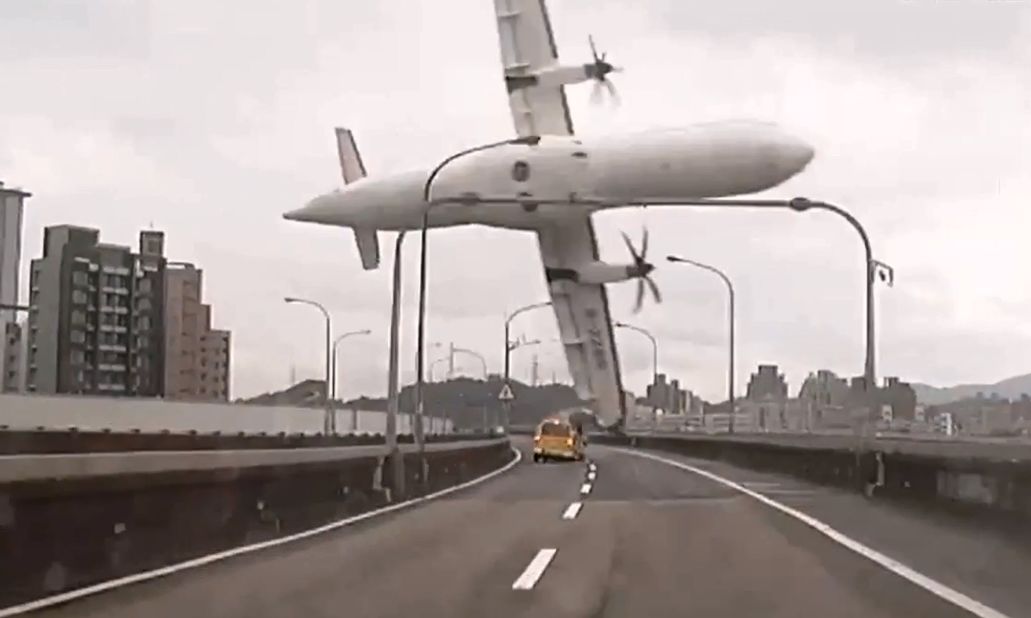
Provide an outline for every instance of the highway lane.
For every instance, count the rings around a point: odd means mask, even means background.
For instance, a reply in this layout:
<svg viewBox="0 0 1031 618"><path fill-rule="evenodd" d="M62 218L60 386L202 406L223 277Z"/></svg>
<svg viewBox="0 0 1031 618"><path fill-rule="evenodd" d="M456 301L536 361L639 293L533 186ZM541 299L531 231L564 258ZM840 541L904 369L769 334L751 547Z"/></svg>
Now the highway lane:
<svg viewBox="0 0 1031 618"><path fill-rule="evenodd" d="M392 514L314 538L70 603L41 613L46 616L424 616L803 616L970 616L963 611L791 519L731 489L665 464L596 445L589 446L597 477L590 483L586 464L532 464L528 456L511 471L491 481L407 511ZM574 517L566 519L575 501L583 504ZM529 441L518 440L525 452Z"/></svg>

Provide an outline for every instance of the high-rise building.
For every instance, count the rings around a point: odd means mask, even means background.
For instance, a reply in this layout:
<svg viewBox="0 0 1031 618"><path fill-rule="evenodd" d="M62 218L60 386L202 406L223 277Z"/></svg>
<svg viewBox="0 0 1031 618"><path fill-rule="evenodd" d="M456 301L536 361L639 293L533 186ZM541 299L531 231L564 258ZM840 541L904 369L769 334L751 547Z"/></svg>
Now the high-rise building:
<svg viewBox="0 0 1031 618"><path fill-rule="evenodd" d="M784 375L779 373L777 365L759 365L756 373L751 374L746 393L746 398L755 401L769 400L780 401L786 400L788 389Z"/></svg>
<svg viewBox="0 0 1031 618"><path fill-rule="evenodd" d="M164 292L165 263L162 232L148 231L140 233L138 254L125 246L100 243L99 230L69 225L58 225L45 228L43 256L31 262L26 387L29 392L159 396L164 393Z"/></svg>
<svg viewBox="0 0 1031 618"><path fill-rule="evenodd" d="M228 400L230 367L230 331L211 329L211 307L202 302L203 271L190 263L173 262L168 265L166 277L166 289L165 372L166 398L201 400Z"/></svg>
<svg viewBox="0 0 1031 618"><path fill-rule="evenodd" d="M11 358L7 350L10 338L17 329L15 310L13 307L19 305L19 281L24 200L32 194L19 189L6 187L0 181L0 334L5 338L0 346L0 391L7 390L7 385L19 372L19 367L10 365Z"/></svg>
<svg viewBox="0 0 1031 618"><path fill-rule="evenodd" d="M3 376L0 380L0 392L23 392L25 388L25 364L27 348L26 323L10 321L5 326L3 352L4 360L4 371Z"/></svg>

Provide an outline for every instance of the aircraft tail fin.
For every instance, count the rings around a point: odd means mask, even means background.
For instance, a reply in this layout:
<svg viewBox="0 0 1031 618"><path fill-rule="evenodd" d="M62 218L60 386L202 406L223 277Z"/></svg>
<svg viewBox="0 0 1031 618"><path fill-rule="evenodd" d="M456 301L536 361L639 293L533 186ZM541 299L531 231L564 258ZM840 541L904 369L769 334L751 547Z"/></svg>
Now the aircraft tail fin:
<svg viewBox="0 0 1031 618"><path fill-rule="evenodd" d="M366 176L366 171L356 144L353 134L349 129L343 128L336 128L335 130L340 164L343 178L345 184L349 184L358 180Z"/></svg>
<svg viewBox="0 0 1031 618"><path fill-rule="evenodd" d="M377 231L373 229L353 228L356 243L360 254L363 267L366 270L372 270L378 267L380 260L380 252Z"/></svg>

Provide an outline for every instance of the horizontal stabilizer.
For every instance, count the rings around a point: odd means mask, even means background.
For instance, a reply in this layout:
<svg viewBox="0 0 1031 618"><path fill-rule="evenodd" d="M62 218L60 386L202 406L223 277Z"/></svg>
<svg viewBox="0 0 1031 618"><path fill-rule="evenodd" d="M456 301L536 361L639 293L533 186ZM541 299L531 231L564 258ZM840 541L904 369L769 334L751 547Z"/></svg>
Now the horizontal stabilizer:
<svg viewBox="0 0 1031 618"><path fill-rule="evenodd" d="M372 270L378 268L380 260L380 253L377 233L375 229L364 229L354 228L354 234L364 270Z"/></svg>
<svg viewBox="0 0 1031 618"><path fill-rule="evenodd" d="M345 184L349 184L366 177L366 171L352 133L349 129L341 128L336 128L336 136L340 163L343 179Z"/></svg>

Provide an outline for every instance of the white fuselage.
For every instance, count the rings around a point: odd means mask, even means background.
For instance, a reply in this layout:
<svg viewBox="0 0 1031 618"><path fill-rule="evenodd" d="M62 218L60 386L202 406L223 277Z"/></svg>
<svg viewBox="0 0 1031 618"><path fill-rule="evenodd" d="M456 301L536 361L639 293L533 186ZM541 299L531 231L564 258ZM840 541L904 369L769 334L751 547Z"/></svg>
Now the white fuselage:
<svg viewBox="0 0 1031 618"><path fill-rule="evenodd" d="M680 129L648 131L634 134L602 137L544 136L537 145L505 145L456 159L442 169L432 184L432 199L473 195L484 197L513 196L533 197L545 200L565 200L573 194L612 202L682 197L709 198L749 194L774 187L803 170L813 156L812 147L771 124L737 121L699 124ZM409 230L421 228L425 204L422 191L430 171L424 170L380 177L361 179L333 192L316 197L303 207L284 215L287 219L368 230ZM598 207L565 204L530 207L515 201L508 203L438 205L430 211L430 227L476 224L506 228L532 230L570 216L582 216ZM518 173L517 165L529 173Z"/></svg>

